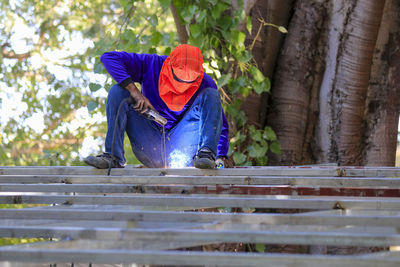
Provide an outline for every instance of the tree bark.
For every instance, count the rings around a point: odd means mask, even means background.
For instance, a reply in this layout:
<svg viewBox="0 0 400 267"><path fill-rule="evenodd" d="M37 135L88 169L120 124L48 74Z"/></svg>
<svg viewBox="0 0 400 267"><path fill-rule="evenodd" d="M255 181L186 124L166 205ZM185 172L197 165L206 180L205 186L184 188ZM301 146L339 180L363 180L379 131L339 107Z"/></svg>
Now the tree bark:
<svg viewBox="0 0 400 267"><path fill-rule="evenodd" d="M400 0L387 0L385 5L384 14L380 29L371 72L371 78L369 84L369 90L367 98L367 106L364 135L366 145L364 148L365 155L363 165L382 166L395 166L395 161L398 123L400 103L399 101L400 93L400 33L399 29L400 25Z"/></svg>
<svg viewBox="0 0 400 267"><path fill-rule="evenodd" d="M177 30L179 41L182 44L186 44L188 41L189 37L185 27L181 22L178 15L177 10L174 4L173 5L173 1L171 1L170 8L171 12L173 16L174 20Z"/></svg>
<svg viewBox="0 0 400 267"><path fill-rule="evenodd" d="M252 53L256 63L265 76L271 79L278 55L285 35L277 30L276 28L262 25L261 21L263 21L277 25L287 27L290 15L293 5L293 0L260 0L256 1L246 1L245 11L248 12L252 19L252 32L246 34L246 45L248 46L254 42ZM261 128L266 125L267 103L267 94L263 94L259 95L252 91L244 101L242 107L245 112L250 124L255 125Z"/></svg>
<svg viewBox="0 0 400 267"><path fill-rule="evenodd" d="M362 134L361 130L362 126L369 80L373 55L383 11L384 4L384 0L379 1L373 0L357 0L355 4L348 21L342 41L343 45L341 49L336 79L334 86L333 93L335 105L334 117L335 125L338 129L338 133L333 140L336 144L338 148L338 163L341 165L360 165L362 161L361 148Z"/></svg>
<svg viewBox="0 0 400 267"><path fill-rule="evenodd" d="M322 75L324 67L324 50L320 49L323 36L321 34L327 12L327 1L314 1L300 0L296 3L295 12L289 26L289 32L286 38L279 60L274 78L274 83L272 89L272 106L268 120L272 127L275 131L281 144L282 150L282 155L275 155L271 158L273 164L279 164L292 165L304 162L306 158L311 157L303 155L303 151L307 151L307 147L313 134L313 130L315 125L318 100L318 93L322 79Z"/></svg>

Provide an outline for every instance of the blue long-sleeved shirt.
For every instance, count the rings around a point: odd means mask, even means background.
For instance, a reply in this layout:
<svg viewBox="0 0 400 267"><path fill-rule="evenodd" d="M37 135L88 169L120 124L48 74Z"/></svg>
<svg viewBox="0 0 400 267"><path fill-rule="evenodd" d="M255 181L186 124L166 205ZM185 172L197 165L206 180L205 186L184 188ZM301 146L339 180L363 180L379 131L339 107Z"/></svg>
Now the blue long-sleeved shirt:
<svg viewBox="0 0 400 267"><path fill-rule="evenodd" d="M188 103L179 111L171 111L159 96L158 86L159 76L163 63L167 57L151 54L142 54L112 51L105 53L101 56L101 61L108 72L117 83L125 87L130 82L136 82L141 84L141 93L149 100L152 105L163 117L167 119L166 129L171 129L180 121L188 107L190 107L199 92L204 88L214 88L217 90L216 84L209 75L205 74L199 88ZM229 127L225 116L223 112L223 123L220 137L217 148L217 156L226 156L229 148L229 143L228 139Z"/></svg>

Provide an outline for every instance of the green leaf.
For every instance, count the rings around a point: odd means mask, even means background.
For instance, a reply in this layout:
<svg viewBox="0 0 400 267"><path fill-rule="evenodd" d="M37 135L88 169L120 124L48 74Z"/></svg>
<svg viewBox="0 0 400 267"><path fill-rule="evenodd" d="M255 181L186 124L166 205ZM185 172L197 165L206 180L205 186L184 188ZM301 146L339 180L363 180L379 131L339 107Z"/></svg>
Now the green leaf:
<svg viewBox="0 0 400 267"><path fill-rule="evenodd" d="M98 107L98 103L94 101L89 101L87 105L88 111L90 112L94 110Z"/></svg>
<svg viewBox="0 0 400 267"><path fill-rule="evenodd" d="M252 83L253 90L258 94L261 94L263 91L264 93L265 87L263 82L260 83L254 80Z"/></svg>
<svg viewBox="0 0 400 267"><path fill-rule="evenodd" d="M251 87L247 86L243 87L240 87L239 92L240 90L241 95L246 98L249 94L252 89Z"/></svg>
<svg viewBox="0 0 400 267"><path fill-rule="evenodd" d="M237 30L233 30L231 33L231 40L232 44L239 45L243 45L245 40L246 34L242 32Z"/></svg>
<svg viewBox="0 0 400 267"><path fill-rule="evenodd" d="M220 77L217 82L218 86L218 88L220 88L226 85L231 78L232 75L229 73L227 74L225 74Z"/></svg>
<svg viewBox="0 0 400 267"><path fill-rule="evenodd" d="M150 24L155 27L156 26L158 25L158 19L156 14L154 14L150 16L149 19Z"/></svg>
<svg viewBox="0 0 400 267"><path fill-rule="evenodd" d="M255 246L255 250L260 253L264 253L265 251L265 245L263 244L256 244Z"/></svg>
<svg viewBox="0 0 400 267"><path fill-rule="evenodd" d="M267 152L268 148L268 146L262 146L258 144L253 144L248 146L249 156L253 158L260 158L265 156Z"/></svg>
<svg viewBox="0 0 400 267"><path fill-rule="evenodd" d="M242 153L237 151L236 152L235 151L233 155L233 159L235 163L235 164L239 165L243 164L246 160L246 156Z"/></svg>
<svg viewBox="0 0 400 267"><path fill-rule="evenodd" d="M266 156L258 158L256 160L258 166L266 166L268 161L268 157Z"/></svg>
<svg viewBox="0 0 400 267"><path fill-rule="evenodd" d="M190 31L191 35L195 38L199 37L201 33L201 26L198 24L193 24L191 25L190 26Z"/></svg>
<svg viewBox="0 0 400 267"><path fill-rule="evenodd" d="M241 144L246 138L246 136L242 134L240 133L242 132L237 132L234 137L231 138L230 141L231 144Z"/></svg>
<svg viewBox="0 0 400 267"><path fill-rule="evenodd" d="M246 19L246 28L249 33L251 33L252 29L252 20L250 16L247 16Z"/></svg>
<svg viewBox="0 0 400 267"><path fill-rule="evenodd" d="M97 91L103 87L99 84L95 83L90 83L89 85L89 89L93 92Z"/></svg>
<svg viewBox="0 0 400 267"><path fill-rule="evenodd" d="M190 24L191 21L193 17L193 14L190 13L190 11L185 9L186 10L183 10L180 14L184 22L184 24Z"/></svg>
<svg viewBox="0 0 400 267"><path fill-rule="evenodd" d="M239 53L235 54L235 58L241 62L241 63L245 63L249 62L252 58L252 54L247 51L248 50L244 50Z"/></svg>
<svg viewBox="0 0 400 267"><path fill-rule="evenodd" d="M228 89L229 87L230 92L234 94L238 92L241 87L238 81L236 80L230 80L228 84Z"/></svg>
<svg viewBox="0 0 400 267"><path fill-rule="evenodd" d="M265 80L265 76L263 74L257 67L253 66L252 65L249 69L249 71L252 75L255 80L260 83L264 81Z"/></svg>
<svg viewBox="0 0 400 267"><path fill-rule="evenodd" d="M277 140L277 137L275 133L271 127L267 126L264 129L264 133L263 135L264 139L271 141L273 141Z"/></svg>
<svg viewBox="0 0 400 267"><path fill-rule="evenodd" d="M277 141L274 142L270 144L270 149L273 153L277 154L281 154L281 147L279 142Z"/></svg>
<svg viewBox="0 0 400 267"><path fill-rule="evenodd" d="M219 28L220 27L221 27L223 31L227 31L232 23L232 18L228 16L223 16L217 20Z"/></svg>
<svg viewBox="0 0 400 267"><path fill-rule="evenodd" d="M161 9L165 9L169 7L170 5L171 0L158 0L158 3L159 1L161 7L163 8Z"/></svg>
<svg viewBox="0 0 400 267"><path fill-rule="evenodd" d="M106 84L105 84L104 88L108 93L111 88L113 84L108 83Z"/></svg>
<svg viewBox="0 0 400 267"><path fill-rule="evenodd" d="M219 18L220 17L222 12L227 8L227 5L226 5L222 3L219 3L215 5L211 10L211 16L215 19Z"/></svg>
<svg viewBox="0 0 400 267"><path fill-rule="evenodd" d="M152 45L157 46L163 38L163 36L160 32L156 31L157 32L153 32L153 34L151 38L151 41Z"/></svg>
<svg viewBox="0 0 400 267"><path fill-rule="evenodd" d="M189 44L193 46L195 46L201 49L202 49L204 42L203 43L203 38L200 37L202 36L197 36L199 37L195 38L192 36L190 36L189 40Z"/></svg>
<svg viewBox="0 0 400 267"><path fill-rule="evenodd" d="M103 63L98 63L96 66L95 64L94 73L98 74L103 73L104 69L103 65L101 64Z"/></svg>
<svg viewBox="0 0 400 267"><path fill-rule="evenodd" d="M285 27L281 26L279 26L278 29L279 31L286 34L287 33L288 33L287 29Z"/></svg>
<svg viewBox="0 0 400 267"><path fill-rule="evenodd" d="M196 22L199 23L203 22L203 21L207 14L205 10L202 10L198 12L196 18Z"/></svg>
<svg viewBox="0 0 400 267"><path fill-rule="evenodd" d="M254 141L261 142L262 140L262 135L260 130L255 130L251 135L251 137Z"/></svg>
<svg viewBox="0 0 400 267"><path fill-rule="evenodd" d="M166 47L164 51L164 55L169 55L170 54L172 50L171 47Z"/></svg>

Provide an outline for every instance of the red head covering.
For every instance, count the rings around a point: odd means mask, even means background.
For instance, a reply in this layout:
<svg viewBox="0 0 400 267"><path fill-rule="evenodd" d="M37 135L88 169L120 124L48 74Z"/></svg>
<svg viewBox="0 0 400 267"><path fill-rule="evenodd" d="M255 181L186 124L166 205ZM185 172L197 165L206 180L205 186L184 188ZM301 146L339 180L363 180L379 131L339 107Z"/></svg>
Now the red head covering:
<svg viewBox="0 0 400 267"><path fill-rule="evenodd" d="M203 58L200 49L196 47L184 44L178 46L173 50L168 58L164 62L160 73L159 82L159 94L161 98L169 108L174 111L180 111L198 89L202 81L204 75L203 62Z"/></svg>

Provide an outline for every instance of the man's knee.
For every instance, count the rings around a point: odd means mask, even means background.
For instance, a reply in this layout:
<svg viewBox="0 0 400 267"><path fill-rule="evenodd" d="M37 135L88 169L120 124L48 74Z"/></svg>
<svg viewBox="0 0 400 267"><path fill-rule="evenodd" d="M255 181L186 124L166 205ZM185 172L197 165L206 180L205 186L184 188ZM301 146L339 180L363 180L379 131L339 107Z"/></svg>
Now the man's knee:
<svg viewBox="0 0 400 267"><path fill-rule="evenodd" d="M216 105L220 106L221 105L221 101L219 93L217 89L209 87L210 88L204 88L200 93L198 97L205 100L208 104Z"/></svg>
<svg viewBox="0 0 400 267"><path fill-rule="evenodd" d="M219 99L220 97L218 90L214 88L208 87L206 88L205 88L199 93L205 95L212 97L215 97Z"/></svg>

